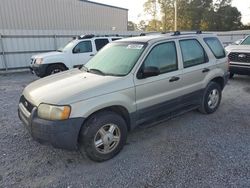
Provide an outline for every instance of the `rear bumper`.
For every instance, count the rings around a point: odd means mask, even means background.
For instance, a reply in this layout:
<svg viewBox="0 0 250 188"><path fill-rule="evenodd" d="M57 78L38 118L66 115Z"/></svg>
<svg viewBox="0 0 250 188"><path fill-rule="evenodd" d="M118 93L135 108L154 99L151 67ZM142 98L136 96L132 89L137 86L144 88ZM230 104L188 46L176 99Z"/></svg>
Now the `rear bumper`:
<svg viewBox="0 0 250 188"><path fill-rule="evenodd" d="M48 66L47 64L31 64L33 65L29 65L31 66L29 67L32 73L34 73L39 77L44 77L46 74L46 70Z"/></svg>
<svg viewBox="0 0 250 188"><path fill-rule="evenodd" d="M78 147L78 138L81 127L84 121L84 118L74 118L62 121L51 121L42 119L37 116L37 110L35 107L29 115L29 112L25 111L25 106L24 108L20 102L18 110L18 114L20 119L28 130L32 137L39 142L43 144L48 144L53 146L57 148L60 148L70 150L76 150Z"/></svg>
<svg viewBox="0 0 250 188"><path fill-rule="evenodd" d="M229 67L229 72L231 73L243 75L250 75L250 62L249 65L241 64L243 65L234 64L230 64Z"/></svg>

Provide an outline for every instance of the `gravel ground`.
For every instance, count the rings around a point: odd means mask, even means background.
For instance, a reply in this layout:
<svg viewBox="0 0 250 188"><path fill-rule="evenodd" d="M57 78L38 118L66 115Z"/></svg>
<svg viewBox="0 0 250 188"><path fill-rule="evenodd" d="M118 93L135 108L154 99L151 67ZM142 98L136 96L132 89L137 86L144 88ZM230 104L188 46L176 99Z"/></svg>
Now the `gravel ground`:
<svg viewBox="0 0 250 188"><path fill-rule="evenodd" d="M250 77L238 76L229 82L223 93L223 99L219 110L211 115L203 115L195 111L189 113L155 126L138 128L128 136L127 144L119 155L113 159L102 163L96 163L84 158L77 152L70 152L41 145L32 139L18 118L17 113L18 100L24 87L29 83L38 78L27 73L0 75L0 187L70 187L150 187L250 187Z"/></svg>

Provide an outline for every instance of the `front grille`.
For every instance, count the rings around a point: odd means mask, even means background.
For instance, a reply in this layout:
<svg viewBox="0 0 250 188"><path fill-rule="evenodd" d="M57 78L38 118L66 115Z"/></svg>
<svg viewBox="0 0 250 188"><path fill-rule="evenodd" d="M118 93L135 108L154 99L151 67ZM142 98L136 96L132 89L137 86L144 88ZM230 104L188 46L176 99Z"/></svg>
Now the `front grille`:
<svg viewBox="0 0 250 188"><path fill-rule="evenodd" d="M231 52L228 56L229 60L232 62L237 62L250 63L250 53L245 53Z"/></svg>
<svg viewBox="0 0 250 188"><path fill-rule="evenodd" d="M22 103L25 108L31 113L33 109L35 106L31 104L28 100L27 101L23 95L22 95L20 99L20 103Z"/></svg>

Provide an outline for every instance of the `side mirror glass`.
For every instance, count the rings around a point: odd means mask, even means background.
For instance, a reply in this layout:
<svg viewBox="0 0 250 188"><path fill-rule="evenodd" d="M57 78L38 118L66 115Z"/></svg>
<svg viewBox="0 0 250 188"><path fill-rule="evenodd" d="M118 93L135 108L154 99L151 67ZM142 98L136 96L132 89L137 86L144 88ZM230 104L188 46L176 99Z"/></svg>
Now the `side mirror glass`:
<svg viewBox="0 0 250 188"><path fill-rule="evenodd" d="M143 78L147 78L149 77L158 76L160 73L160 71L158 67L148 66L150 67L145 67L142 69L141 76L139 77Z"/></svg>

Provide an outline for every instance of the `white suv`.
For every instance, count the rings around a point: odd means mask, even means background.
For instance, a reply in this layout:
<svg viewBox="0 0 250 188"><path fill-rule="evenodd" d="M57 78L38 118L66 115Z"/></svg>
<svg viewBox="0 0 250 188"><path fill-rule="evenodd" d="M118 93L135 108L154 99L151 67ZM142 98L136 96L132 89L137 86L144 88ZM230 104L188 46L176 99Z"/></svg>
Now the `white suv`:
<svg viewBox="0 0 250 188"><path fill-rule="evenodd" d="M41 142L49 143L56 147L68 149L75 149L79 148L81 152L86 152L87 156L93 160L100 161L108 160L118 154L126 142L127 133L139 125L164 120L191 110L198 109L203 113L210 114L216 111L220 104L223 89L228 79L228 64L226 55L221 43L216 35L206 34L183 34L176 32L172 34L165 34L123 39L107 45L81 69L74 69L57 74L35 81L25 88L19 103L19 116L31 134L33 138Z"/></svg>
<svg viewBox="0 0 250 188"><path fill-rule="evenodd" d="M84 65L103 47L107 44L113 41L121 39L123 37L115 36L106 36L100 37L102 36L88 35L84 35L72 40L64 47L57 50L57 51L40 54L32 56L31 61L32 61L30 67L31 71L40 77L44 77L53 74L73 68Z"/></svg>

